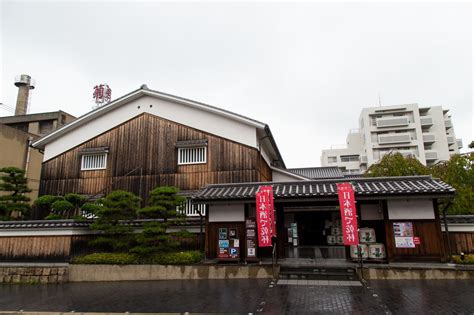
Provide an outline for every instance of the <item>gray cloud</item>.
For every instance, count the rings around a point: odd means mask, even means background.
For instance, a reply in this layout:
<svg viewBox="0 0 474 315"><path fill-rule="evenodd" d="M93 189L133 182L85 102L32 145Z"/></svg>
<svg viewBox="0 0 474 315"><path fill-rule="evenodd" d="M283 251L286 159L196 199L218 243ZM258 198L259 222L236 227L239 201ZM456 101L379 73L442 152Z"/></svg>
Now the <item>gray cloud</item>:
<svg viewBox="0 0 474 315"><path fill-rule="evenodd" d="M320 150L343 142L349 129L357 127L357 119L362 107L377 105L379 92L385 105L417 102L425 106L442 105L451 110L457 136L462 137L465 145L472 140L472 54L471 5L467 3L413 4L409 3L389 4L261 3L204 3L40 2L6 2L1 10L1 87L0 102L14 106L17 92L13 84L14 76L21 73L31 74L38 82L32 96L31 112L49 111L61 109L75 115L81 115L92 108L92 86L105 81L113 88L113 97L118 97L137 88L143 83L154 89L222 107L268 123L271 127L288 167L319 165Z"/></svg>

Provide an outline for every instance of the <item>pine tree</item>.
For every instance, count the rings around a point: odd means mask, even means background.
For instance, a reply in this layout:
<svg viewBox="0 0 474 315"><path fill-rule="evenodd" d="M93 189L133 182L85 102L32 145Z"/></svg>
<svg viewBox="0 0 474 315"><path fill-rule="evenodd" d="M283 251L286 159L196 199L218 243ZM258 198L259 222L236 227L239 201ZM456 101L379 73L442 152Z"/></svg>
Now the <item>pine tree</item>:
<svg viewBox="0 0 474 315"><path fill-rule="evenodd" d="M6 192L0 196L0 217L5 220L9 220L13 215L20 218L28 214L30 207L29 203L30 199L25 194L32 191L27 186L27 181L24 170L14 167L6 167L0 169L0 191Z"/></svg>
<svg viewBox="0 0 474 315"><path fill-rule="evenodd" d="M141 218L152 219L156 220L144 223L144 231L136 237L136 241L139 245L131 250L139 255L146 256L161 251L170 250L177 246L176 242L173 242L172 234L167 232L168 227L182 216L179 209L183 207L185 201L184 197L177 195L179 189L175 187L170 187L166 186L156 188L150 192L150 197L149 206L138 210L137 213Z"/></svg>
<svg viewBox="0 0 474 315"><path fill-rule="evenodd" d="M97 219L90 227L103 233L96 239L90 242L91 245L96 246L101 246L108 250L117 251L127 250L132 239L133 227L122 222L123 221L132 220L136 218L136 213L139 207L140 202L140 198L130 192L117 190L111 193L96 203L102 205L95 207Z"/></svg>

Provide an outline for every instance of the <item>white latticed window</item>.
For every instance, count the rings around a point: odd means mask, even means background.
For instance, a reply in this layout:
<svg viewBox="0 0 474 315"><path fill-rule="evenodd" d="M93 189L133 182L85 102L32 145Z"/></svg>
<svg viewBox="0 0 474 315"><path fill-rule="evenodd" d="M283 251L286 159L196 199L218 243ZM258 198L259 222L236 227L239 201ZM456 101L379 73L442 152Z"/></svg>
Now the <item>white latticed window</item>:
<svg viewBox="0 0 474 315"><path fill-rule="evenodd" d="M178 165L197 164L206 163L207 147L205 146L201 146L203 147L196 147L178 148Z"/></svg>
<svg viewBox="0 0 474 315"><path fill-rule="evenodd" d="M105 169L106 167L107 153L100 153L98 154L86 154L82 155L81 164L81 170L94 170Z"/></svg>

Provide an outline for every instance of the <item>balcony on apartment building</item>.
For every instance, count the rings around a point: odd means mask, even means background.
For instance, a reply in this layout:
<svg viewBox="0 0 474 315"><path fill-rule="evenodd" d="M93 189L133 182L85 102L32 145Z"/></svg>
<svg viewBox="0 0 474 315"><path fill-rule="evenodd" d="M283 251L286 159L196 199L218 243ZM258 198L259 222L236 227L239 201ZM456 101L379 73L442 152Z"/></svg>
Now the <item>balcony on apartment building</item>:
<svg viewBox="0 0 474 315"><path fill-rule="evenodd" d="M432 126L433 124L433 119L431 117L423 116L425 117L420 117L420 122L421 126Z"/></svg>
<svg viewBox="0 0 474 315"><path fill-rule="evenodd" d="M445 127L446 129L451 128L453 127L452 122L450 118L446 118L448 119L445 119Z"/></svg>
<svg viewBox="0 0 474 315"><path fill-rule="evenodd" d="M431 133L423 133L423 142L427 144L434 143L436 141L436 137L435 134Z"/></svg>
<svg viewBox="0 0 474 315"><path fill-rule="evenodd" d="M432 150L425 150L425 157L427 161L431 161L436 160L438 159L438 155L436 151Z"/></svg>
<svg viewBox="0 0 474 315"><path fill-rule="evenodd" d="M391 144L406 143L410 143L411 141L411 135L408 133L397 133L393 134L384 134L378 135L378 144Z"/></svg>
<svg viewBox="0 0 474 315"><path fill-rule="evenodd" d="M390 154L399 153L403 155L404 157L415 156L415 152L414 152L411 150L392 150L388 151L381 151L379 154L379 158L382 159L385 155Z"/></svg>
<svg viewBox="0 0 474 315"><path fill-rule="evenodd" d="M447 136L447 139L448 145L454 144L455 142L455 140L453 136Z"/></svg>
<svg viewBox="0 0 474 315"><path fill-rule="evenodd" d="M376 127L381 128L393 127L408 126L410 122L408 117L400 116L396 116L394 117L388 117L376 118L375 123Z"/></svg>
<svg viewBox="0 0 474 315"><path fill-rule="evenodd" d="M359 158L359 164L362 165L366 165L368 163L368 159L366 155L361 155Z"/></svg>
<svg viewBox="0 0 474 315"><path fill-rule="evenodd" d="M463 144L462 139L456 139L456 142L458 149L462 149L463 148Z"/></svg>

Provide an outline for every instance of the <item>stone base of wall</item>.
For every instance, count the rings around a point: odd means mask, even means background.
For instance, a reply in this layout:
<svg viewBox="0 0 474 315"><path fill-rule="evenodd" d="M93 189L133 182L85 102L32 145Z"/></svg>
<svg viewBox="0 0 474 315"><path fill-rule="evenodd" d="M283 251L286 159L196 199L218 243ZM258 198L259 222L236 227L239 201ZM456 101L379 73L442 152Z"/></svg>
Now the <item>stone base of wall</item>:
<svg viewBox="0 0 474 315"><path fill-rule="evenodd" d="M474 269L459 269L455 268L449 269L448 268L444 269L408 268L364 268L364 278L367 280L444 280L442 279L451 280L474 279ZM360 269L358 269L359 277L361 274Z"/></svg>
<svg viewBox="0 0 474 315"><path fill-rule="evenodd" d="M69 270L69 282L97 281L135 281L158 280L189 280L212 279L238 279L273 278L272 266L249 266L231 265L227 266L209 265L177 266L171 265L70 265ZM279 275L279 266L275 270L275 276Z"/></svg>
<svg viewBox="0 0 474 315"><path fill-rule="evenodd" d="M30 284L45 283L62 283L68 281L68 275L69 271L67 266L56 267L32 266L24 266L20 267L14 266L0 266L0 283L25 283Z"/></svg>

